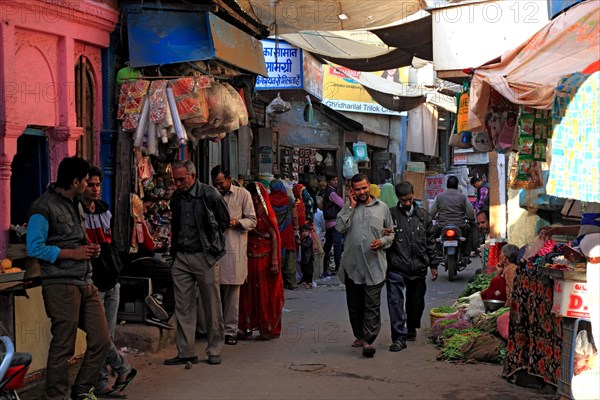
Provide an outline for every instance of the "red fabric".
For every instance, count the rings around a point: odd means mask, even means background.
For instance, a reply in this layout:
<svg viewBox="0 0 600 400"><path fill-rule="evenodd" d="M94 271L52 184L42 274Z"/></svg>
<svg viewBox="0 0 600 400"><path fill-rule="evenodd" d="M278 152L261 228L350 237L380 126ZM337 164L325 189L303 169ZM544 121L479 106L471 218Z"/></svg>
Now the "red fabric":
<svg viewBox="0 0 600 400"><path fill-rule="evenodd" d="M262 336L279 337L281 333L282 313L284 301L284 295L281 268L281 245L277 222L268 194L262 184L256 182L249 184L259 189L264 200L264 205L258 196L253 193L253 201L257 216L257 227L248 234L248 275L246 283L241 287L239 311L239 330L259 329ZM278 271L275 275L270 271L272 258L272 240L277 240L278 244L277 249ZM264 237L268 234L276 233L274 237Z"/></svg>
<svg viewBox="0 0 600 400"><path fill-rule="evenodd" d="M301 184L295 184L293 187L293 192L295 199L296 212L298 219L298 224L300 228L307 223L306 216L306 208L304 203L302 199L302 190L305 187Z"/></svg>
<svg viewBox="0 0 600 400"><path fill-rule="evenodd" d="M504 277L497 275L491 281L487 289L486 289L480 293L482 300L497 300L506 301L506 281Z"/></svg>
<svg viewBox="0 0 600 400"><path fill-rule="evenodd" d="M592 74L600 70L600 59L591 64L582 71L583 74Z"/></svg>
<svg viewBox="0 0 600 400"><path fill-rule="evenodd" d="M511 312L505 312L504 314L500 315L497 319L497 329L500 335L503 339L508 340L510 314L510 313Z"/></svg>
<svg viewBox="0 0 600 400"><path fill-rule="evenodd" d="M269 195L272 207L278 212L278 221L282 244L282 249L295 250L294 230L293 219L293 210L290 202L293 200L288 196L283 184L274 185L272 182L271 187L271 191Z"/></svg>

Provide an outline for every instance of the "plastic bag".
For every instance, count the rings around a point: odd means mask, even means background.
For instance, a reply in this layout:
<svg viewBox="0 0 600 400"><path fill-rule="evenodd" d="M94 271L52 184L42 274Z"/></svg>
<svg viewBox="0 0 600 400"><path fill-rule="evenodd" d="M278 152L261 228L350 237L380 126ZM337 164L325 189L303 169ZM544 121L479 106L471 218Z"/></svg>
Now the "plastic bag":
<svg viewBox="0 0 600 400"><path fill-rule="evenodd" d="M370 161L367 151L367 146L365 142L357 142L353 144L354 160L355 162Z"/></svg>
<svg viewBox="0 0 600 400"><path fill-rule="evenodd" d="M589 342L587 330L581 330L577 335L576 339L575 348L574 360L573 365L573 374L578 375L584 371L590 369L589 361L595 354L593 345Z"/></svg>
<svg viewBox="0 0 600 400"><path fill-rule="evenodd" d="M291 110L291 106L289 102L284 101L280 96L280 93L278 93L277 97L267 106L266 111L268 114L277 113L275 114L280 114L288 111Z"/></svg>
<svg viewBox="0 0 600 400"><path fill-rule="evenodd" d="M358 168L356 164L355 159L351 152L350 152L348 148L346 148L343 163L343 175L345 179L351 179L354 175L358 173Z"/></svg>

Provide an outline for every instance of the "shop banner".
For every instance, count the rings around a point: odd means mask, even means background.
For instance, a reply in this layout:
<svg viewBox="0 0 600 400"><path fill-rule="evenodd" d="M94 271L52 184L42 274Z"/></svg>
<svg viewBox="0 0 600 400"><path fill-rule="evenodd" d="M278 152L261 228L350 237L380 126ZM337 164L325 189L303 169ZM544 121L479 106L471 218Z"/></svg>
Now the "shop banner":
<svg viewBox="0 0 600 400"><path fill-rule="evenodd" d="M425 183L426 194L428 199L434 200L438 194L442 193L446 185L446 176L442 174L435 175L430 175L426 176Z"/></svg>
<svg viewBox="0 0 600 400"><path fill-rule="evenodd" d="M319 61L314 56L307 52L303 52L303 65L302 69L304 81L304 88L306 91L320 100L323 100L323 64Z"/></svg>
<svg viewBox="0 0 600 400"><path fill-rule="evenodd" d="M303 74L302 70L303 64L303 54L302 50L282 41L276 42L273 40L264 39L262 41L266 67L268 75L268 78L257 76L256 86L256 90L303 89Z"/></svg>
<svg viewBox="0 0 600 400"><path fill-rule="evenodd" d="M350 77L360 78L361 72L340 66L328 65L323 66L323 103L334 110L353 112L393 115L404 115L400 112L392 111L378 104L360 84ZM382 77L398 83L408 82L408 68L395 69L377 72L374 74L380 74Z"/></svg>

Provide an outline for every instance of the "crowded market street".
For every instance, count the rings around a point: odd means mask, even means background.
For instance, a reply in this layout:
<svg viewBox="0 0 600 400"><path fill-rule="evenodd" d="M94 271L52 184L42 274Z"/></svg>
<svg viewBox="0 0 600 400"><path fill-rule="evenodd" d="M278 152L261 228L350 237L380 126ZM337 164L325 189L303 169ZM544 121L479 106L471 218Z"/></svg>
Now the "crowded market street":
<svg viewBox="0 0 600 400"><path fill-rule="evenodd" d="M384 291L382 295L382 330L375 344L377 352L373 359L368 359L350 345L353 339L348 318L343 287L337 277L316 281L321 285L311 290L286 291L282 337L271 341L239 341L236 346L226 346L222 353L223 363L218 366L212 366L203 361L189 369L184 366L164 366L162 361L177 352L174 345L154 354L138 355L128 354L128 360L138 371L138 376L128 388L128 399L231 399L235 398L254 399L395 399L503 399L551 399L552 395L545 395L541 392L509 384L501 377L502 365L477 363L458 364L436 361L437 349L427 338L429 319L428 310L435 305L451 304L481 264L476 259L465 271L461 271L454 282L448 282L447 274L440 270L440 276L435 282L427 281L426 312L423 317L422 327L415 342L408 342L408 348L398 353L388 352L390 342L389 321ZM32 390L20 396L24 400L33 400L40 397ZM196 344L200 355L205 345L205 340L199 340Z"/></svg>

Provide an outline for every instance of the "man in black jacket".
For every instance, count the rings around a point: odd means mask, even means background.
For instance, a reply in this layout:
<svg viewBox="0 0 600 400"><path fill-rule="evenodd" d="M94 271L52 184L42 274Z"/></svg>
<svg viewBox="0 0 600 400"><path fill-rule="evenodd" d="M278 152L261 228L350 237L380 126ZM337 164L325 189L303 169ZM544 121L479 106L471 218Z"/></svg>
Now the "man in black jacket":
<svg viewBox="0 0 600 400"><path fill-rule="evenodd" d="M218 261L225 253L225 238L224 233L230 222L230 216L225 201L216 189L197 180L195 165L190 161L178 161L172 164L173 178L178 189L172 196L170 206L172 213L172 238L171 253L174 259L172 271L175 293L175 312L177 319L176 343L178 351L178 356L164 361L164 365L174 365L190 363L194 364L198 363L195 346L195 336L197 313L196 284L200 294L206 317L208 340L206 351L209 364L221 364L220 354L224 344L224 324L221 304Z"/></svg>
<svg viewBox="0 0 600 400"><path fill-rule="evenodd" d="M412 184L408 182L401 182L395 188L398 199L398 205L390 209L395 226L395 239L392 245L387 251L387 260L388 266L386 280L387 296L393 342L389 350L395 352L406 348L406 341L416 340L416 329L420 327L420 322L425 306L426 278L428 266L430 267L432 280L436 280L438 275L435 246L435 239L430 215L416 204L413 198L414 194Z"/></svg>

